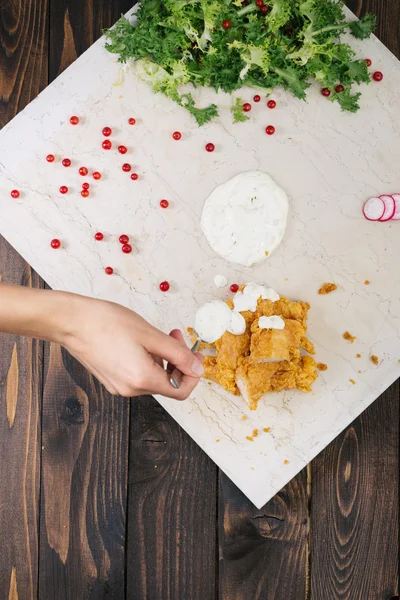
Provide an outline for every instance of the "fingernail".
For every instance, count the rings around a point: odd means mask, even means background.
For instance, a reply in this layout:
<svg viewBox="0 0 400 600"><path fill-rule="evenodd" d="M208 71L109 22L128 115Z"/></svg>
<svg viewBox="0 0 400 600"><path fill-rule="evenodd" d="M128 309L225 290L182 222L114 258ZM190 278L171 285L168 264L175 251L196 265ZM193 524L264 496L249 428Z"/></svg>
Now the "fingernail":
<svg viewBox="0 0 400 600"><path fill-rule="evenodd" d="M196 376L201 377L204 373L204 368L200 361L197 358L193 360L192 367L192 371Z"/></svg>

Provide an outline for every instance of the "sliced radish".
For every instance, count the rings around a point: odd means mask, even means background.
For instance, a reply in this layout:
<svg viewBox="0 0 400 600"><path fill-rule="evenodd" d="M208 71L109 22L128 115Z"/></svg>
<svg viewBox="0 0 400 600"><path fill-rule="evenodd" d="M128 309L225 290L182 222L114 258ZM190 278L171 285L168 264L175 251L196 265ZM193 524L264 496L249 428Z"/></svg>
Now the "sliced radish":
<svg viewBox="0 0 400 600"><path fill-rule="evenodd" d="M382 222L385 222L391 220L395 213L396 207L395 202L393 197L388 195L381 195L380 198L383 202L385 206L385 210L383 214L379 220Z"/></svg>
<svg viewBox="0 0 400 600"><path fill-rule="evenodd" d="M400 220L400 194L393 194L392 197L394 199L395 203L395 212L392 218L392 220Z"/></svg>
<svg viewBox="0 0 400 600"><path fill-rule="evenodd" d="M373 197L366 201L363 207L363 213L366 219L370 221L379 221L383 216L385 212L385 205L383 200L379 197Z"/></svg>

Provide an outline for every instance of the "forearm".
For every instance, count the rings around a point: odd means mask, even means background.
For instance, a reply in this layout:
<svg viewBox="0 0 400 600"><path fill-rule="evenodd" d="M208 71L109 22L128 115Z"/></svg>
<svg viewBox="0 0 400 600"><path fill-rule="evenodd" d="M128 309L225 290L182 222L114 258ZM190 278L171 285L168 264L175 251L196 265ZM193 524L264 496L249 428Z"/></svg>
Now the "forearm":
<svg viewBox="0 0 400 600"><path fill-rule="evenodd" d="M9 333L52 341L60 342L67 333L68 322L67 315L71 308L74 296L49 290L41 290L0 283L0 332Z"/></svg>

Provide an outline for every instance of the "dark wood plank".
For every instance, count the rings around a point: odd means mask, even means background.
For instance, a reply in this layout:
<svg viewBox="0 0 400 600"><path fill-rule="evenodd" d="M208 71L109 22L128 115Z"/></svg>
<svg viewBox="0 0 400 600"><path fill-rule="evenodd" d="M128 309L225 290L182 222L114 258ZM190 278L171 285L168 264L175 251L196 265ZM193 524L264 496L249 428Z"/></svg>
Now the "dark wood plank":
<svg viewBox="0 0 400 600"><path fill-rule="evenodd" d="M400 3L395 0L346 0L347 5L357 16L361 16L367 12L371 12L377 16L377 24L376 35L398 58L400 55L400 37L399 33L400 13ZM370 56L371 60L374 61L374 57Z"/></svg>
<svg viewBox="0 0 400 600"><path fill-rule="evenodd" d="M217 469L213 463L153 398L135 399L132 404L130 468L129 472L127 562L127 599L135 600L214 600L216 596L216 535L216 497Z"/></svg>
<svg viewBox="0 0 400 600"><path fill-rule="evenodd" d="M398 484L399 462L398 448L399 430L399 383L397 383L366 411L324 451L313 461L311 512L311 599L332 598L355 600L388 600L398 594L398 521L399 493Z"/></svg>
<svg viewBox="0 0 400 600"><path fill-rule="evenodd" d="M30 600L37 597L38 574L38 530L40 470L40 412L43 345L38 342L12 336L0 335L0 537L2 544L0 555L0 595L11 600L25 599ZM48 0L28 0L21 2L0 2L0 127L4 126L20 110L32 100L47 83L48 58L47 51L48 16ZM43 285L38 277L4 239L0 237L0 280L22 285L38 287Z"/></svg>
<svg viewBox="0 0 400 600"><path fill-rule="evenodd" d="M40 465L40 403L43 345L38 342L12 336L0 335L0 538L2 543L0 554L0 597L12 600L32 600L37 597L38 565L38 532ZM40 286L39 278L16 253L3 238L0 238L0 281L29 286Z"/></svg>
<svg viewBox="0 0 400 600"><path fill-rule="evenodd" d="M111 598L121 600L125 594L124 562L125 558L125 531L129 422L129 401L119 398L113 398L73 359L56 345L45 345L45 380L43 402L43 451L39 599L47 600L70 598L76 600ZM103 28L111 25L129 3L117 0L110 2L51 0L50 35L50 74L53 79L99 37Z"/></svg>
<svg viewBox="0 0 400 600"><path fill-rule="evenodd" d="M223 473L220 478L220 507L219 526L220 548L220 600L304 600L306 596L308 510L307 483L307 471L306 468L260 510L256 509Z"/></svg>

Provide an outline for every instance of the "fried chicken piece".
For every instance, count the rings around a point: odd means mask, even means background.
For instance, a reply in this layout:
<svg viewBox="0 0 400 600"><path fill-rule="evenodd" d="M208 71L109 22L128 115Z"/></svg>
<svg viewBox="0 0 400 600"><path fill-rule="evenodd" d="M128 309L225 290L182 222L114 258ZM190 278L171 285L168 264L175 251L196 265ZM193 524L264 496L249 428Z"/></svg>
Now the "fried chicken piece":
<svg viewBox="0 0 400 600"><path fill-rule="evenodd" d="M316 380L317 376L317 370L315 361L312 357L308 356L303 356L301 359L300 366L296 374L296 386L300 391L307 392L311 392L311 387L312 383Z"/></svg>
<svg viewBox="0 0 400 600"><path fill-rule="evenodd" d="M300 344L300 348L304 350L310 354L315 354L315 349L313 343L305 336L304 335L301 339Z"/></svg>
<svg viewBox="0 0 400 600"><path fill-rule="evenodd" d="M280 363L275 362L265 363L252 363L246 358L236 371L236 383L243 397L251 410L256 410L259 399L271 389L271 378L278 369Z"/></svg>
<svg viewBox="0 0 400 600"><path fill-rule="evenodd" d="M217 357L205 356L203 365L205 370L204 377L211 380L220 385L235 395L240 395L235 380L235 370L219 365Z"/></svg>
<svg viewBox="0 0 400 600"><path fill-rule="evenodd" d="M279 300L273 303L273 314L281 316L285 319L294 319L303 323L304 327L308 316L308 312L310 308L310 304L305 302L299 301L295 302L288 301L285 297L281 297Z"/></svg>
<svg viewBox="0 0 400 600"><path fill-rule="evenodd" d="M260 329L258 326L258 320L253 322L251 329L252 334L251 338L250 355L251 362L266 362L288 360L290 359L290 350L294 351L299 345L303 335L306 329L297 321L292 319L285 319L285 325L284 329Z"/></svg>
<svg viewBox="0 0 400 600"><path fill-rule="evenodd" d="M245 356L249 353L250 345L250 332L248 329L243 335L234 335L226 331L223 335L215 344L217 352L218 362L219 367L225 367L229 369L237 369L239 358Z"/></svg>

